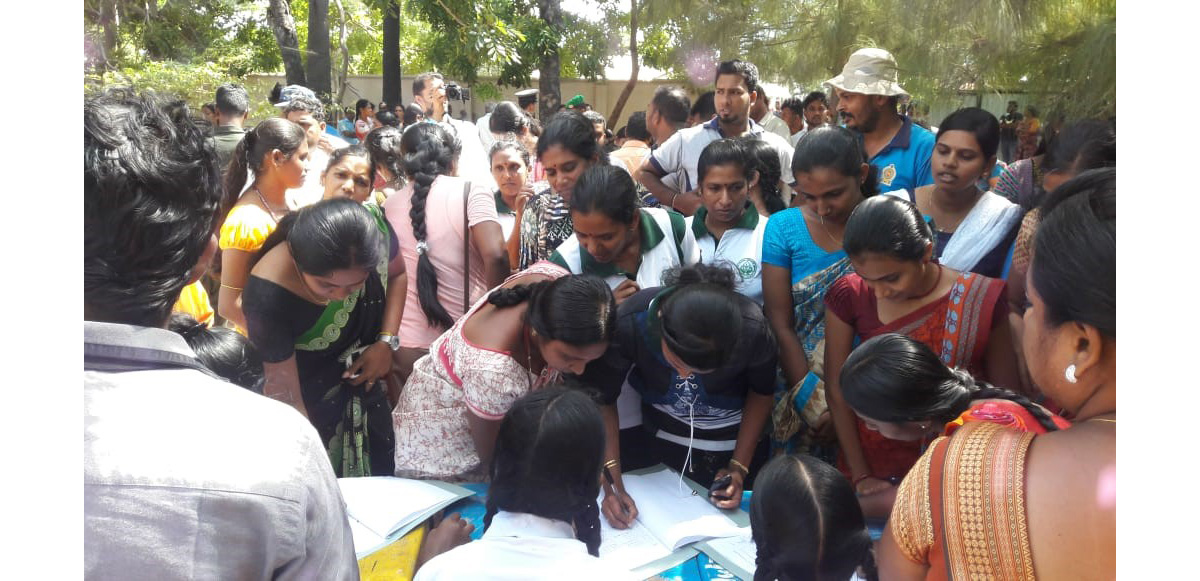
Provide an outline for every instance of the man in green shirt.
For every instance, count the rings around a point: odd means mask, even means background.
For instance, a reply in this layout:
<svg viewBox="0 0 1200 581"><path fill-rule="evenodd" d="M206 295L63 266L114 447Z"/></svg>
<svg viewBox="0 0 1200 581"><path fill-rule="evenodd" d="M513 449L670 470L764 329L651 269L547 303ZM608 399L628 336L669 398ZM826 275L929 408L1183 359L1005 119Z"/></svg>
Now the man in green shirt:
<svg viewBox="0 0 1200 581"><path fill-rule="evenodd" d="M215 101L218 117L218 125L214 130L213 141L217 154L219 165L222 175L228 165L234 150L243 138L246 132L243 125L248 116L249 101L247 92L242 86L231 83L220 85L216 92Z"/></svg>

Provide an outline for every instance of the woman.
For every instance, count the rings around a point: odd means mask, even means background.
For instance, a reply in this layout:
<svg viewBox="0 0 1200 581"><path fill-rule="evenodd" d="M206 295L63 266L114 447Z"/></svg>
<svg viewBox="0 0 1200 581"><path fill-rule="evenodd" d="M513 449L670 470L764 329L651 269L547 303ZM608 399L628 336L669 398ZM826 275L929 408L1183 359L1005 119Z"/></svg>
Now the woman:
<svg viewBox="0 0 1200 581"><path fill-rule="evenodd" d="M739 140L719 139L708 144L699 156L697 170L699 191L702 205L694 215L686 218L684 222L695 238L703 263L711 265L721 263L729 265L738 275L737 291L760 304L763 300L761 274L762 241L768 222L750 201L761 177L754 167L760 167L752 152L752 143ZM767 146L767 157L778 166L778 159L774 149ZM773 178L778 182L778 170Z"/></svg>
<svg viewBox="0 0 1200 581"><path fill-rule="evenodd" d="M372 192L375 172L367 149L358 145L337 149L331 156L327 168L320 174L320 183L324 189L323 199L327 200L339 197L346 197L360 203L371 201L378 205L382 203L381 191Z"/></svg>
<svg viewBox="0 0 1200 581"><path fill-rule="evenodd" d="M844 364L840 379L842 397L868 428L891 440L904 441L926 440L939 435L949 435L967 422L988 421L1024 431L1041 434L1069 427L1069 423L1021 395L976 380L967 372L946 367L932 349L921 341L896 333L888 333L866 340L852 352Z"/></svg>
<svg viewBox="0 0 1200 581"><path fill-rule="evenodd" d="M197 360L215 374L238 386L257 393L262 394L264 378L262 358L254 347L245 337L231 329L219 327L211 328L186 313L178 312L172 314L167 329L181 335L195 354Z"/></svg>
<svg viewBox="0 0 1200 581"><path fill-rule="evenodd" d="M852 487L842 474L825 462L805 454L788 454L773 458L759 474L755 491L751 498L749 514L757 554L754 581L773 581L779 579L877 580L871 539Z"/></svg>
<svg viewBox="0 0 1200 581"><path fill-rule="evenodd" d="M246 288L246 312L250 340L263 356L265 377L264 395L289 403L310 419L328 450L336 474L340 477L392 474L393 444L387 418L388 406L382 380L391 367L391 352L399 345L396 337L406 297L406 272L397 241L378 208L342 198L322 201L288 216L262 247Z"/></svg>
<svg viewBox="0 0 1200 581"><path fill-rule="evenodd" d="M354 125L356 138L360 141L364 140L370 131L382 125L374 118L375 109L371 102L366 99L360 99L356 102L355 109L355 120Z"/></svg>
<svg viewBox="0 0 1200 581"><path fill-rule="evenodd" d="M593 126L582 114L574 111L564 111L552 116L537 143L537 157L549 183L550 191L530 199L518 217L520 244L517 268L521 270L538 261L546 259L573 233L571 217L568 208L575 182L584 171L594 165L608 165L608 157L596 141Z"/></svg>
<svg viewBox="0 0 1200 581"><path fill-rule="evenodd" d="M1063 185L1047 201L1034 243L1035 249L1028 284L1030 306L1025 315L1026 332L1023 345L1034 381L1076 418L1071 428L1040 435L1007 430L985 422L964 426L951 437L935 440L903 483L879 550L880 571L889 579L1003 578L1014 579L1112 578L1115 574L1116 306L1116 169L1087 171Z"/></svg>
<svg viewBox="0 0 1200 581"><path fill-rule="evenodd" d="M1019 160L1026 159L1034 156L1037 152L1042 125L1038 115L1038 110L1032 105L1028 105L1025 110L1025 114L1022 121L1018 123L1017 132L1017 140L1018 138L1016 158Z"/></svg>
<svg viewBox="0 0 1200 581"><path fill-rule="evenodd" d="M603 358L589 365L581 379L583 384L599 390L608 436L606 468L614 479L604 485L603 513L616 529L630 526L636 513L636 501L624 491L621 462L623 457L629 469L661 462L705 485L729 476L729 483L712 493L709 501L721 508L736 508L768 453L767 442L760 439L769 417L777 363L775 342L758 304L734 291L735 273L724 268L699 264L672 270L666 275L663 287L647 288L620 304L613 342ZM624 385L629 385L647 425L643 433L649 436L631 442L626 439L634 429L618 432L624 411L617 401ZM612 168L627 176L623 169Z"/></svg>
<svg viewBox="0 0 1200 581"><path fill-rule="evenodd" d="M455 176L462 143L439 124L418 124L405 131L399 143L399 152L408 182L401 190L390 196L384 206L387 217L400 239L403 258L412 277L400 332L401 348L397 353L398 384L403 385L416 359L428 352L430 344L456 321L486 290L502 283L510 271L492 194L485 186ZM395 168L383 169L390 175Z"/></svg>
<svg viewBox="0 0 1200 581"><path fill-rule="evenodd" d="M1116 166L1115 132L1108 122L1091 120L1078 122L1067 127L1048 144L1042 167L1045 171L1044 184L1035 200L1040 202L1042 196L1053 192L1060 185L1083 171ZM1027 379L1027 367L1020 348L1023 330L1021 319L1026 307L1026 278L1032 251L1032 240L1042 213L1041 208L1034 208L1026 214L1021 223L1013 248L1007 288L1014 343L1020 364L1026 389L1032 392L1036 390ZM1046 405L1056 407L1052 401L1045 401Z"/></svg>
<svg viewBox="0 0 1200 581"><path fill-rule="evenodd" d="M516 400L526 393L557 382L561 372L580 373L590 360L600 357L609 345L617 310L607 286L596 278L572 276L552 264L541 263L513 276L474 305L471 310L433 343L430 353L417 361L393 412L396 447L396 476L456 481L480 481L486 477L501 419Z"/></svg>
<svg viewBox="0 0 1200 581"><path fill-rule="evenodd" d="M759 215L766 217L786 209L787 206L782 198L779 188L781 177L780 159L776 150L770 145L753 135L740 139L744 142L753 162L753 170L760 176L750 188L748 195Z"/></svg>
<svg viewBox="0 0 1200 581"><path fill-rule="evenodd" d="M978 188L978 180L989 178L995 164L999 138L999 123L991 113L978 108L963 108L949 115L940 126L931 160L934 184L916 188L911 199L926 217L930 218L935 234L934 258L946 267L994 278L1000 278L1022 214L1020 207L998 195Z"/></svg>
<svg viewBox="0 0 1200 581"><path fill-rule="evenodd" d="M530 164L529 150L520 142L512 139L503 138L498 140L492 145L489 155L489 161L492 175L499 187L494 194L496 208L510 262L510 267L515 271L519 265L520 238L516 226L527 202L534 196L543 194L548 187L546 184L531 184L528 179Z"/></svg>
<svg viewBox="0 0 1200 581"><path fill-rule="evenodd" d="M496 439L495 458L488 470L491 482L487 496L486 529L482 538L434 558L421 567L415 578L420 581L464 579L510 579L517 581L532 579L632 579L632 574L599 560L600 528L596 499L599 493L598 478L604 455L604 425L596 406L585 394L560 388L547 388L522 396L503 417Z"/></svg>
<svg viewBox="0 0 1200 581"><path fill-rule="evenodd" d="M232 323L239 332L245 334L246 322L242 304L242 294L248 278L253 257L289 210L285 198L288 188L298 188L304 183L308 150L304 130L298 125L283 118L272 118L264 121L248 132L235 149L225 176L225 197L222 202L222 211L228 212L219 233L219 247L221 251L221 278L217 309L219 315ZM249 169L254 171L254 182L243 192Z"/></svg>
<svg viewBox="0 0 1200 581"><path fill-rule="evenodd" d="M370 156L372 171L374 175L373 187L385 200L402 188L406 183L401 150L402 131L392 127L381 127L369 132L364 143Z"/></svg>
<svg viewBox="0 0 1200 581"><path fill-rule="evenodd" d="M687 227L683 215L661 208L642 208L632 178L619 167L603 164L590 167L577 179L570 201L570 217L574 233L554 251L549 260L576 274L590 274L603 277L612 289L618 305L641 289L661 285L663 271L677 266L696 264L700 258L694 235Z"/></svg>
<svg viewBox="0 0 1200 581"><path fill-rule="evenodd" d="M825 294L834 281L853 269L841 243L847 220L859 203L877 193L877 169L867 163L867 158L855 134L843 128L830 126L808 131L797 143L791 166L796 181L795 206L772 216L764 233L762 257L764 310L779 345L783 388L775 394L776 406L773 412L773 444L790 452L808 449L820 428L827 422L822 366L825 332Z"/></svg>
<svg viewBox="0 0 1200 581"><path fill-rule="evenodd" d="M933 233L915 206L896 196L880 196L860 203L846 224L845 249L855 271L834 282L824 300L827 308L825 366L828 401L839 445L840 466L854 484L868 517L887 517L895 487L920 454L919 443L890 440L867 428L843 399L839 381L841 370L856 341L891 332L900 332L930 345L947 366L961 367L1002 387L1019 387L1004 298L1004 281L949 269L933 261Z"/></svg>

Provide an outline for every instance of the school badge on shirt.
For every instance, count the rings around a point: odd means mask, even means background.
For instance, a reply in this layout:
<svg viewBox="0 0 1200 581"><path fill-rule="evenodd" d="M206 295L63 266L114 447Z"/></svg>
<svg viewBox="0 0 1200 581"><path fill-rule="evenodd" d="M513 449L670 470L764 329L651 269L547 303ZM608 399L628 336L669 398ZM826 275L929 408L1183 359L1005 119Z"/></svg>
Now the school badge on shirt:
<svg viewBox="0 0 1200 581"><path fill-rule="evenodd" d="M881 170L879 181L885 185L890 186L896 175L896 171L895 164L890 164Z"/></svg>
<svg viewBox="0 0 1200 581"><path fill-rule="evenodd" d="M742 258L736 265L739 273L743 280L754 278L758 270L758 265L756 261L750 258Z"/></svg>

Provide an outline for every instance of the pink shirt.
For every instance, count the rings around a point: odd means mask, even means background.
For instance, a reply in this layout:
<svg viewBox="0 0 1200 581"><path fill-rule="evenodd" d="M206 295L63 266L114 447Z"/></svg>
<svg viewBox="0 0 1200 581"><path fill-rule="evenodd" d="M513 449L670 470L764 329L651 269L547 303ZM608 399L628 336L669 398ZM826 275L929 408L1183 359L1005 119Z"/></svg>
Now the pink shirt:
<svg viewBox="0 0 1200 581"><path fill-rule="evenodd" d="M426 199L426 232L430 258L437 273L439 301L455 321L465 313L463 302L463 247L465 238L463 220L463 190L466 179L444 175L436 178ZM417 292L417 244L409 215L413 190L410 183L386 200L384 211L398 238L408 275L407 297L399 335L402 347L427 348L445 329L430 326L421 308ZM467 207L467 221L471 227L486 221L499 222L492 193L484 184L472 184ZM487 291L483 259L473 246L470 252L470 302L474 302Z"/></svg>

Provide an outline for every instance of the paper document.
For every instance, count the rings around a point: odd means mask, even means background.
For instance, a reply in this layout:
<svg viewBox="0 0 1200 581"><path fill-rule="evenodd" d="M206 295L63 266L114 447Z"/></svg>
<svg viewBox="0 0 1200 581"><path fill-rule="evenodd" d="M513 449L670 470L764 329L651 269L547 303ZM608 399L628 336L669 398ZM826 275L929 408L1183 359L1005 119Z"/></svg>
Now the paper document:
<svg viewBox="0 0 1200 581"><path fill-rule="evenodd" d="M338 480L354 540L356 553L362 556L382 546L390 539L401 536L446 506L461 498L472 495L470 491L457 486L435 481L425 481L382 476L376 477L342 478Z"/></svg>
<svg viewBox="0 0 1200 581"><path fill-rule="evenodd" d="M738 535L741 530L730 518L708 502L706 498L693 493L693 489L687 481L681 486L678 472L664 467L653 472L624 474L623 479L626 491L633 499L637 507L638 517L630 529L618 530L611 527L602 515L600 558L631 570L653 561L667 557L690 544L702 540Z"/></svg>
<svg viewBox="0 0 1200 581"><path fill-rule="evenodd" d="M756 567L757 548L753 541L750 527L744 527L737 535L716 539L712 539L700 544L697 548L735 575L742 579L753 579Z"/></svg>

